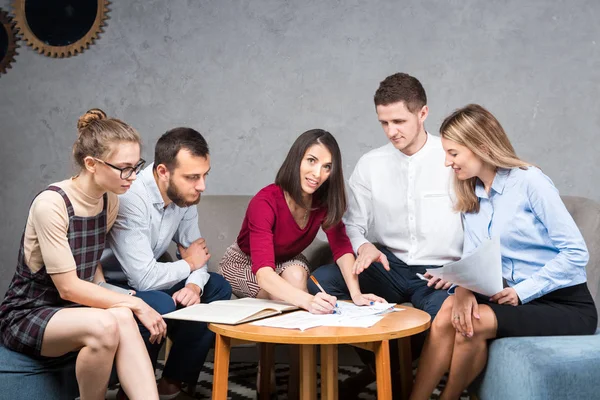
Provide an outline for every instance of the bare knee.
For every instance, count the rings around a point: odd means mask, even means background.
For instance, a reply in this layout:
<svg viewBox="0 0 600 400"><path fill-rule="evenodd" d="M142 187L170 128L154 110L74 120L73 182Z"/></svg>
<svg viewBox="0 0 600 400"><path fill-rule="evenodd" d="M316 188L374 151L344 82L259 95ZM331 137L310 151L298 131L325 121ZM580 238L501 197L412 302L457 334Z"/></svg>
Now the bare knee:
<svg viewBox="0 0 600 400"><path fill-rule="evenodd" d="M106 310L110 313L115 317L118 325L119 329L135 327L137 330L137 325L134 318L133 313L129 308L123 307L117 307Z"/></svg>
<svg viewBox="0 0 600 400"><path fill-rule="evenodd" d="M487 343L487 340L495 337L496 328L495 327L495 320L482 319L478 320L474 318L472 319L473 329L473 337L464 336L459 332L455 332L455 346L478 346L483 343Z"/></svg>
<svg viewBox="0 0 600 400"><path fill-rule="evenodd" d="M287 281L294 286L299 288L306 287L308 276L307 271L301 266L297 265L293 265L287 268L286 268L284 272L282 273L282 277Z"/></svg>
<svg viewBox="0 0 600 400"><path fill-rule="evenodd" d="M453 304L454 300L453 297L448 297L444 302L441 307L434 320L431 327L432 331L444 332L451 331L455 330L452 324L452 316Z"/></svg>
<svg viewBox="0 0 600 400"><path fill-rule="evenodd" d="M89 321L87 337L86 337L84 342L86 346L95 351L115 351L119 343L119 326L117 318L111 313L107 311L102 312L97 314L94 319Z"/></svg>

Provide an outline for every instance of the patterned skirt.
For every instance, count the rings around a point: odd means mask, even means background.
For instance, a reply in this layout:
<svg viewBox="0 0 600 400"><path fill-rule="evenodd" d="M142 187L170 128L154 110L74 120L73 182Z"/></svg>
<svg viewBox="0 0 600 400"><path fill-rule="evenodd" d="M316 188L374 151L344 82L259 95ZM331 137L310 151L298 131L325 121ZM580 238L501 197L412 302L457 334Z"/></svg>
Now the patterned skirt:
<svg viewBox="0 0 600 400"><path fill-rule="evenodd" d="M251 257L242 251L236 242L228 248L219 264L219 272L231 285L233 294L239 298L246 297L256 298L260 290L256 276L252 271L252 266ZM305 269L308 275L310 275L309 262L302 253L288 260L276 264L275 272L280 276L285 269L292 265L299 265Z"/></svg>

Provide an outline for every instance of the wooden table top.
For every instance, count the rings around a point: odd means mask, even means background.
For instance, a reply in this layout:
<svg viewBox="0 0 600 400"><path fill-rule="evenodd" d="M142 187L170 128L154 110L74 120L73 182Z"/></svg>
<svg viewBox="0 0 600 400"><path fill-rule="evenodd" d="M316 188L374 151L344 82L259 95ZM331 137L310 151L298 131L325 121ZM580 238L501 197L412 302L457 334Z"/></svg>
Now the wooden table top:
<svg viewBox="0 0 600 400"><path fill-rule="evenodd" d="M400 311L386 314L382 320L370 328L340 327L316 327L302 331L295 329L287 329L256 326L249 323L237 325L230 325L210 323L208 327L212 331L223 336L231 338L255 342L287 344L340 344L363 343L394 339L415 335L428 329L430 325L430 316L425 312L411 307L401 306L396 306Z"/></svg>

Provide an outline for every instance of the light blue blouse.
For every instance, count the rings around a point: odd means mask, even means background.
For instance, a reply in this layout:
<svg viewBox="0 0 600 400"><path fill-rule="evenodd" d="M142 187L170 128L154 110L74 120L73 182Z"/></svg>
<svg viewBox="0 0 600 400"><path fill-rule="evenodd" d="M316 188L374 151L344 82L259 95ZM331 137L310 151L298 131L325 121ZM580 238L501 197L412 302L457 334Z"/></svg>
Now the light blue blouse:
<svg viewBox="0 0 600 400"><path fill-rule="evenodd" d="M463 214L464 234L463 257L469 254L486 238L500 237L503 275L509 286L514 288L523 304L531 301L555 290L586 282L586 267L589 257L586 245L579 230L560 197L558 191L551 180L536 167L527 168L498 169L488 196L482 183L478 180L475 191L480 203L480 212Z"/></svg>

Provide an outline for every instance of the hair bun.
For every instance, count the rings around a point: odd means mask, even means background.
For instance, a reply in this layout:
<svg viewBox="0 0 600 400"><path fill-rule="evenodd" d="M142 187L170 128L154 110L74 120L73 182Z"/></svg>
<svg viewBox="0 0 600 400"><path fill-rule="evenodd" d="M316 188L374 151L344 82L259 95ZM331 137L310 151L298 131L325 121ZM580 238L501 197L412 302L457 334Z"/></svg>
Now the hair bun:
<svg viewBox="0 0 600 400"><path fill-rule="evenodd" d="M89 110L83 115L78 119L77 126L78 131L80 131L88 126L95 121L106 119L107 117L106 113L102 110L98 108L94 108Z"/></svg>

